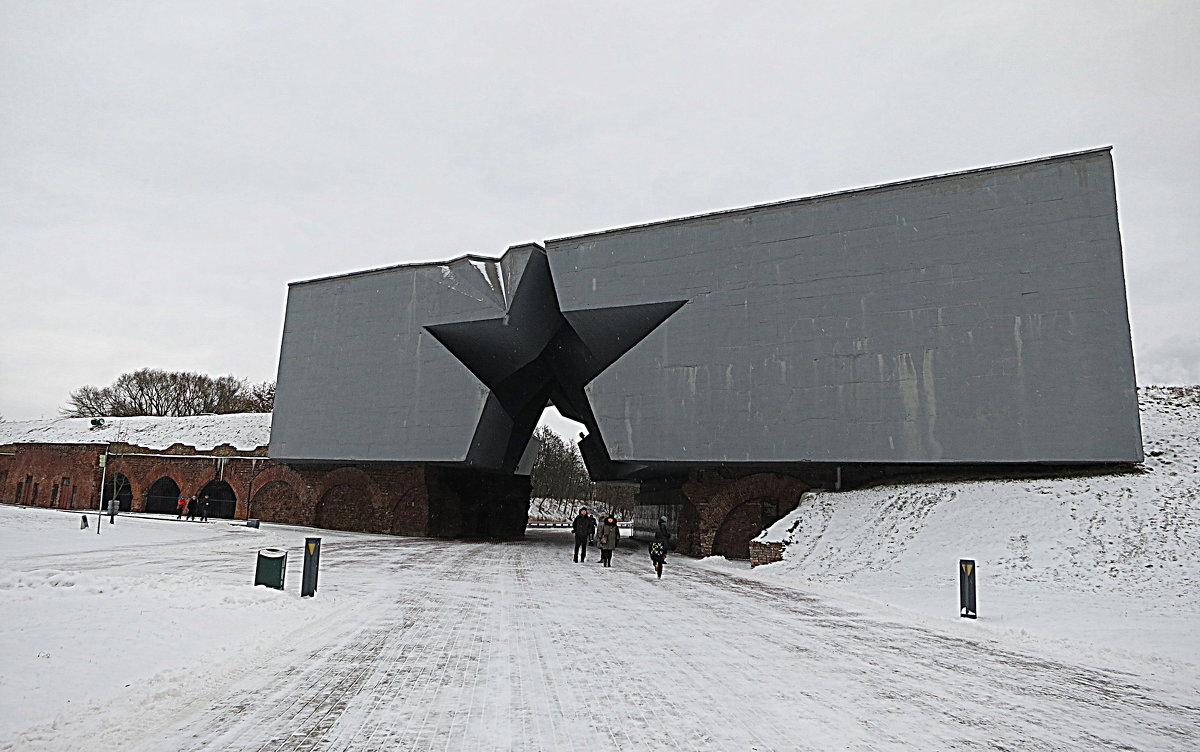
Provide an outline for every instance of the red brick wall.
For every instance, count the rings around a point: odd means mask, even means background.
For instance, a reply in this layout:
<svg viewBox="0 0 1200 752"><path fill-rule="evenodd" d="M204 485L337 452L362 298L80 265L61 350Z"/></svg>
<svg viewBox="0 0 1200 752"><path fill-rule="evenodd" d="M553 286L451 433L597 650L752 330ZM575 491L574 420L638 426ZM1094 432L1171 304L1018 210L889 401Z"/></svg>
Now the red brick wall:
<svg viewBox="0 0 1200 752"><path fill-rule="evenodd" d="M749 545L749 554L751 567L781 561L783 557L784 546L781 542L763 543L752 540Z"/></svg>
<svg viewBox="0 0 1200 752"><path fill-rule="evenodd" d="M682 489L692 509L680 515L679 550L683 553L698 556L718 554L746 559L750 554L750 540L755 537L769 524L796 508L803 492L812 487L804 481L781 473L757 473L746 475L728 475L716 470L692 471ZM764 520L762 501L774 503L775 514Z"/></svg>
<svg viewBox="0 0 1200 752"><path fill-rule="evenodd" d="M7 481L10 467L13 463L16 454L5 452L0 452L0 492L7 488ZM4 497L0 497L0 502L8 501Z"/></svg>
<svg viewBox="0 0 1200 752"><path fill-rule="evenodd" d="M246 517L288 524L305 525L315 525L316 505L315 486L322 474L306 474L298 469L279 463L268 461L257 463L258 474L253 478L251 502L247 506Z"/></svg>
<svg viewBox="0 0 1200 752"><path fill-rule="evenodd" d="M749 559L749 541L761 533L764 528L762 505L761 500L751 500L740 504L728 512L714 534L711 554L730 558Z"/></svg>
<svg viewBox="0 0 1200 752"><path fill-rule="evenodd" d="M236 496L235 517L355 531L421 536L514 538L524 535L530 492L528 477L486 475L472 471L417 465L373 465L351 466L284 465L265 458L263 447L252 455L236 454L226 446L205 454L177 444L161 454L129 445L110 447L107 476L123 475L129 480L133 511L144 512L148 490L162 477L171 478L186 498L196 495L213 480L225 480ZM56 506L69 508L71 494L62 492L61 479L69 476L78 508L94 509L98 506L101 471L98 459L105 445L19 444L4 448L13 454L0 456L2 503L32 504L34 483L38 486L37 506L53 506L55 485L60 488Z"/></svg>
<svg viewBox="0 0 1200 752"><path fill-rule="evenodd" d="M46 507L71 508L73 494L75 508L96 509L99 502L99 491L101 476L99 457L103 452L103 446L83 445L19 445L11 450L15 453L7 459L8 471L4 479L0 501L11 504L16 503ZM33 496L33 487L37 485L36 502ZM64 477L70 481L63 486Z"/></svg>

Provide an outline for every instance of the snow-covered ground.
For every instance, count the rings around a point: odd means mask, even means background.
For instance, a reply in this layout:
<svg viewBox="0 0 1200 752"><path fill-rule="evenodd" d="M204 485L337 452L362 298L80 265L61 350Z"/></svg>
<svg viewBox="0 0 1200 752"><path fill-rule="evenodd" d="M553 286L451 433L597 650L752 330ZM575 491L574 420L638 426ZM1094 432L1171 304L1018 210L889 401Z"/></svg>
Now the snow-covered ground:
<svg viewBox="0 0 1200 752"><path fill-rule="evenodd" d="M1073 652L1104 650L1169 665L1181 662L1200 666L1200 483L1200 403L1196 389L1152 388L1140 390L1146 471L1131 474L1053 479L899 484L842 493L808 493L799 508L764 533L760 540L785 541L785 561L756 568L748 577L857 598L868 607L895 607L920 620L958 621L957 565L960 558L976 560L980 629L1037 645L1057 640ZM739 566L722 561L714 565L736 572Z"/></svg>
<svg viewBox="0 0 1200 752"><path fill-rule="evenodd" d="M482 544L345 533L266 524L259 530L223 521L204 524L143 515L80 531L78 513L0 505L0 750L486 750L1115 749L1200 749L1200 414L1194 394L1149 389L1142 394L1147 463L1143 473L1044 480L906 484L810 497L763 537L787 542L786 561L751 570L741 563L671 557L663 580L653 578L645 552L627 540L608 569L570 562L570 531L533 531L523 543ZM251 586L256 551L269 546L290 551L285 592ZM957 559L974 558L979 568L979 620L957 617ZM315 599L298 598L304 537L323 538L320 589Z"/></svg>
<svg viewBox="0 0 1200 752"><path fill-rule="evenodd" d="M534 531L522 543L484 544L344 533L271 525L256 530L221 521L207 524L126 516L101 529L78 530L78 514L0 505L0 750L564 750L1043 749L1195 749L1200 738L1200 674L1194 664L1074 648L1053 640L1032 640L964 620L937 621L883 608L824 585L819 592L761 580L758 574L672 556L662 580L654 579L644 550L631 544L617 550L612 568L570 563L570 531ZM290 550L286 592L251 586L256 551L265 546ZM304 537L323 538L320 589L313 600L297 597ZM986 587L981 601L985 616L995 609Z"/></svg>

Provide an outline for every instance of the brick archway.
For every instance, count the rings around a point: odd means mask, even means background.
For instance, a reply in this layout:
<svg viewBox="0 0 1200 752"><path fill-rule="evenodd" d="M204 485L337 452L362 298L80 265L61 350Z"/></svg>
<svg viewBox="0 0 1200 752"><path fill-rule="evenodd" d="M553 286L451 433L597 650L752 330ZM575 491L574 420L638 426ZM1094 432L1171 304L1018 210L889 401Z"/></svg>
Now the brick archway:
<svg viewBox="0 0 1200 752"><path fill-rule="evenodd" d="M134 500L140 498L140 489L135 487L132 479L125 472L115 471L106 475L102 495L105 510L110 499L115 498L119 501L119 510L125 512L134 511Z"/></svg>
<svg viewBox="0 0 1200 752"><path fill-rule="evenodd" d="M324 477L318 487L315 515L315 524L321 528L385 533L390 532L390 525L385 525L380 521L376 502L380 496L379 490L368 474L359 468L347 467L332 471Z"/></svg>
<svg viewBox="0 0 1200 752"><path fill-rule="evenodd" d="M298 493L287 481L275 480L257 486L249 505L250 512L258 519L273 522L296 524L304 524L296 519L300 502Z"/></svg>
<svg viewBox="0 0 1200 752"><path fill-rule="evenodd" d="M181 494L180 485L168 474L163 474L147 486L145 491L141 496L143 511L154 513L169 514L178 514L177 501Z"/></svg>
<svg viewBox="0 0 1200 752"><path fill-rule="evenodd" d="M279 523L303 525L314 524L316 504L314 494L302 475L285 465L275 465L254 476L247 508L247 516Z"/></svg>
<svg viewBox="0 0 1200 752"><path fill-rule="evenodd" d="M419 506L419 517L427 516L425 510L427 506L427 492L424 486L412 485L393 495L396 497L390 508L390 527L388 532L395 534L405 534L407 527L412 525L414 521L408 509Z"/></svg>
<svg viewBox="0 0 1200 752"><path fill-rule="evenodd" d="M316 486L314 495L319 499L325 496L329 490L336 486L346 486L364 490L373 495L378 491L370 476L363 470L357 467L341 467L325 474Z"/></svg>
<svg viewBox="0 0 1200 752"><path fill-rule="evenodd" d="M759 473L732 480L721 479L707 473L685 484L683 490L690 501L694 504L697 514L697 527L695 531L696 547L695 554L701 556L713 555L717 535L731 514L748 502L771 500L777 501L777 515L781 517L797 507L803 493L810 489L808 485L792 477L773 473ZM680 533L681 539L685 533L682 529Z"/></svg>
<svg viewBox="0 0 1200 752"><path fill-rule="evenodd" d="M288 466L279 464L267 468L256 474L253 481L256 488L267 483L281 481L287 483L299 492L307 487L304 477Z"/></svg>
<svg viewBox="0 0 1200 752"><path fill-rule="evenodd" d="M200 499L208 499L208 516L216 518L235 519L238 503L238 499L236 491L230 483L223 479L214 479L207 482L199 491L197 495ZM203 509L203 503L198 506Z"/></svg>

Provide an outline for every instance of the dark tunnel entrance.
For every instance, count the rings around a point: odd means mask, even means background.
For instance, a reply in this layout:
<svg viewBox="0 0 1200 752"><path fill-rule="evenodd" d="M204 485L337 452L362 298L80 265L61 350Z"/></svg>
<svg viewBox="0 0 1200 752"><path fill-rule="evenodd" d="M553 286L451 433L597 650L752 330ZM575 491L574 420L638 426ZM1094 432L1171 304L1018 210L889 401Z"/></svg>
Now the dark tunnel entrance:
<svg viewBox="0 0 1200 752"><path fill-rule="evenodd" d="M178 514L178 501L181 492L179 487L172 478L165 476L155 481L146 492L145 511L150 513L171 514Z"/></svg>
<svg viewBox="0 0 1200 752"><path fill-rule="evenodd" d="M210 517L214 517L230 519L234 518L236 507L236 495L230 485L223 480L213 480L206 484L197 495L197 499L202 499L207 495L209 499L209 506L208 513Z"/></svg>
<svg viewBox="0 0 1200 752"><path fill-rule="evenodd" d="M119 511L127 512L132 510L133 491L130 481L124 474L117 473L108 478L105 483L103 497L103 505L106 511L109 500L116 498L119 503Z"/></svg>

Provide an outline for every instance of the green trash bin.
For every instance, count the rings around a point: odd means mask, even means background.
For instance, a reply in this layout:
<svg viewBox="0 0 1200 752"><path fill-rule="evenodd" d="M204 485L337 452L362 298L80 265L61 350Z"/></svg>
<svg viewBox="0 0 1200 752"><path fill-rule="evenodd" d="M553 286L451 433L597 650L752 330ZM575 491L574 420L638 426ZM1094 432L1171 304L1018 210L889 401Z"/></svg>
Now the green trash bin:
<svg viewBox="0 0 1200 752"><path fill-rule="evenodd" d="M258 551L255 579L255 585L261 585L282 590L284 586L284 579L287 556L287 551L281 549L267 548Z"/></svg>

